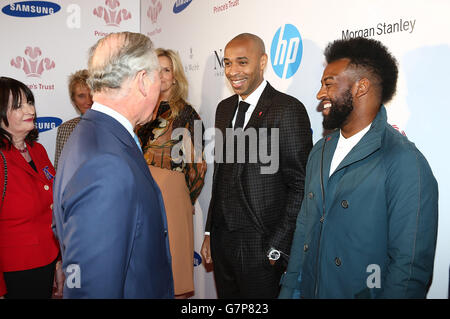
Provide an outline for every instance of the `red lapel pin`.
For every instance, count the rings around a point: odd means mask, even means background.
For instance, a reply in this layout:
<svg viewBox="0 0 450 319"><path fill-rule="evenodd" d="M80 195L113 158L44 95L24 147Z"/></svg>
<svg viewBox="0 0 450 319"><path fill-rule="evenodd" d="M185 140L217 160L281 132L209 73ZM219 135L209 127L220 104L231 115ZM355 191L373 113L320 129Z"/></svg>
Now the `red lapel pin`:
<svg viewBox="0 0 450 319"><path fill-rule="evenodd" d="M262 114L262 112L259 112L258 116L260 117Z"/></svg>

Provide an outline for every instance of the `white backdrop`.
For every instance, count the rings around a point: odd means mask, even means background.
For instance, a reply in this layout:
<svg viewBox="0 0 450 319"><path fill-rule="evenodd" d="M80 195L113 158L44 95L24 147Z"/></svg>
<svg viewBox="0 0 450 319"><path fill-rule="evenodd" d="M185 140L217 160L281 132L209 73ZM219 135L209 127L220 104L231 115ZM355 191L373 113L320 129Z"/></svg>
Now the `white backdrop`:
<svg viewBox="0 0 450 319"><path fill-rule="evenodd" d="M87 49L101 37L111 32L126 31L141 32L151 37L156 46L173 49L179 52L190 84L189 101L199 113L207 128L214 125L215 108L220 100L231 95L232 91L223 74L223 49L227 42L241 32L253 32L263 38L270 60L264 76L274 87L296 97L304 103L311 119L314 143L320 138L322 133L322 116L316 110L318 104L316 98L324 65L323 50L329 41L345 37L362 35L382 41L399 60L400 70L397 95L387 107L389 122L411 139L427 158L439 183L440 199L439 229L433 281L427 298L447 298L449 278L450 250L450 219L447 213L449 209L450 171L446 161L450 154L444 132L446 120L450 118L450 110L446 96L446 77L450 72L450 40L448 36L450 4L449 0L384 0L372 1L340 0L304 1L290 0L77 0L42 2L27 1L19 6L17 2L0 0L0 32L2 47L0 54L1 75L13 77L29 85L35 94L38 116L42 118L40 128L49 130L41 132L40 140L53 160L57 125L76 116L68 95L67 78L70 73L86 67ZM195 240L196 262L195 272L196 298L216 298L212 272L207 272L199 255L211 190L212 166L209 166L205 186L196 205L195 226ZM22 14L28 17L13 16Z"/></svg>

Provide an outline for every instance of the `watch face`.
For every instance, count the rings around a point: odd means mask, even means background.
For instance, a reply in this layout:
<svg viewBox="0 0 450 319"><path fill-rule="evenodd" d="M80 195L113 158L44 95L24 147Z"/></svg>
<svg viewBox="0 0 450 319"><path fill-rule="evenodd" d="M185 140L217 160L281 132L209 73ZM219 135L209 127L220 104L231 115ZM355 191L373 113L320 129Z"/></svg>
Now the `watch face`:
<svg viewBox="0 0 450 319"><path fill-rule="evenodd" d="M269 255L269 259L274 260L278 260L280 257L280 252L276 250L272 250Z"/></svg>

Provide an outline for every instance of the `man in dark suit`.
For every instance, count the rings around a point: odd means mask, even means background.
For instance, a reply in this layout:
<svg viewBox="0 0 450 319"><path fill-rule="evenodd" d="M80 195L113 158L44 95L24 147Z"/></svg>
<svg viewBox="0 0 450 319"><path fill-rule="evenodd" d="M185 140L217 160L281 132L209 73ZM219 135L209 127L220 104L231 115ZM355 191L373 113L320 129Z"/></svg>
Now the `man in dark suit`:
<svg viewBox="0 0 450 319"><path fill-rule="evenodd" d="M297 215L303 199L305 170L308 155L312 145L312 139L309 119L303 104L294 98L277 91L265 81L263 75L267 60L263 41L255 35L246 33L237 36L228 43L224 52L225 73L233 89L236 94L220 102L217 108L215 125L225 137L224 141L234 141L234 149L220 145L220 139L216 138L215 150L216 154L211 200L209 209L204 242L201 250L206 263L214 262L214 274L219 298L276 298L279 291L279 280L287 262ZM273 160L269 168L262 155L267 149ZM236 143L245 139L245 143Z"/></svg>
<svg viewBox="0 0 450 319"><path fill-rule="evenodd" d="M160 190L152 178L133 130L136 125L146 123L151 117L158 98L160 89L159 64L150 39L142 34L123 32L108 35L91 48L89 62L89 84L93 93L94 105L85 114L65 145L60 161L54 189L54 222L60 243L65 277L64 298L173 298L173 283L165 212Z"/></svg>

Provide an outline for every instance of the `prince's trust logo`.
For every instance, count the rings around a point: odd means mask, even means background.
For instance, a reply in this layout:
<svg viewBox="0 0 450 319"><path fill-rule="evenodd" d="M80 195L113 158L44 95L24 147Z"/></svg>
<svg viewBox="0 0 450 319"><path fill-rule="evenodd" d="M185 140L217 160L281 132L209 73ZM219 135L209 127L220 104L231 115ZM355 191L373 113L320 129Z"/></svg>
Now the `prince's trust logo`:
<svg viewBox="0 0 450 319"><path fill-rule="evenodd" d="M148 10L147 11L147 15L150 19L152 23L152 24L156 24L158 16L162 9L162 5L160 1L158 0L152 0L152 2L149 6Z"/></svg>
<svg viewBox="0 0 450 319"><path fill-rule="evenodd" d="M24 52L26 56L18 56L10 61L10 65L18 69L22 68L27 77L35 77L40 78L42 74L45 70L50 70L55 68L55 62L49 58L41 58L42 51L39 47L35 47L27 46Z"/></svg>
<svg viewBox="0 0 450 319"><path fill-rule="evenodd" d="M127 20L132 18L131 13L126 9L120 9L120 2L117 0L105 0L106 7L100 6L94 9L93 14L99 18L103 18L107 26L119 26L123 20Z"/></svg>
<svg viewBox="0 0 450 319"><path fill-rule="evenodd" d="M150 37L160 34L162 30L161 27L157 24L159 15L162 10L162 5L161 1L157 0L152 0L147 10L147 16L152 23L152 28L154 29L146 34Z"/></svg>

